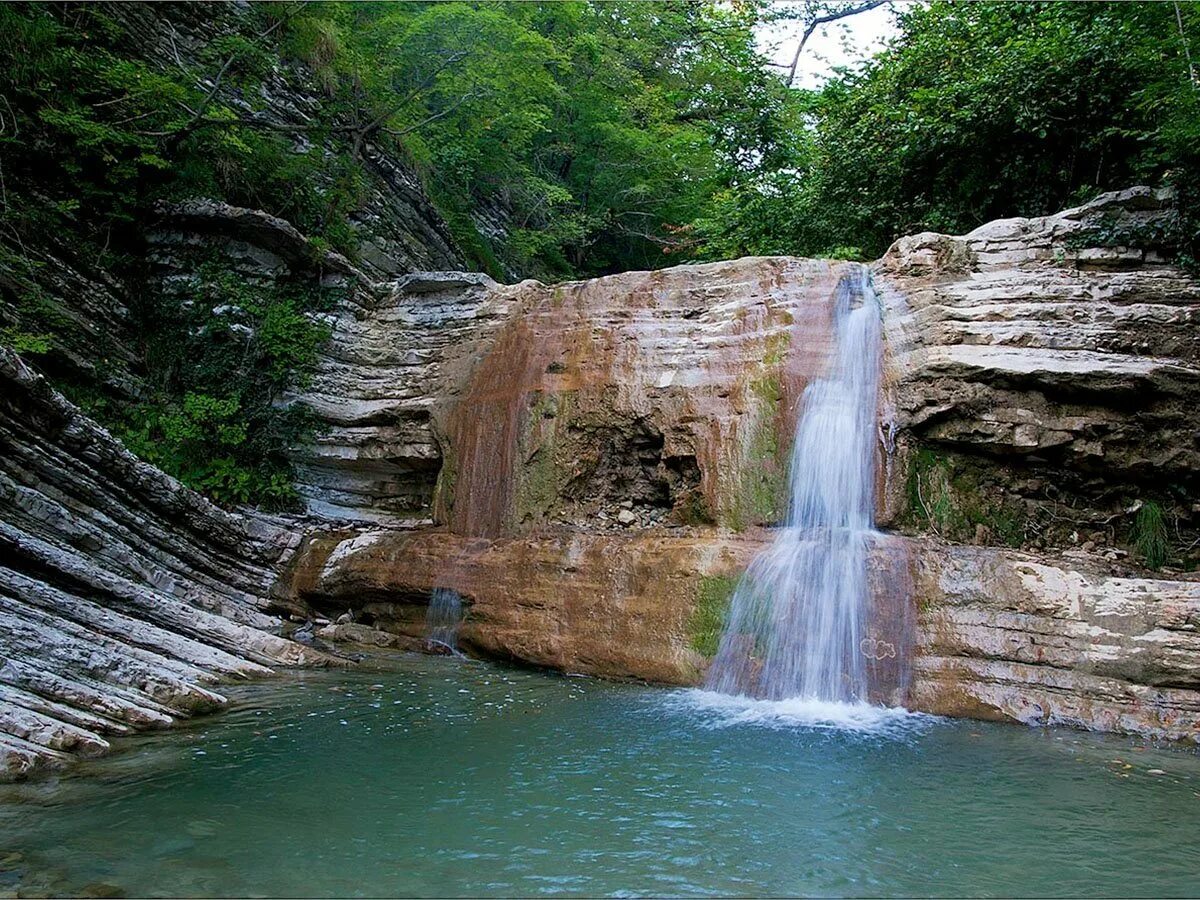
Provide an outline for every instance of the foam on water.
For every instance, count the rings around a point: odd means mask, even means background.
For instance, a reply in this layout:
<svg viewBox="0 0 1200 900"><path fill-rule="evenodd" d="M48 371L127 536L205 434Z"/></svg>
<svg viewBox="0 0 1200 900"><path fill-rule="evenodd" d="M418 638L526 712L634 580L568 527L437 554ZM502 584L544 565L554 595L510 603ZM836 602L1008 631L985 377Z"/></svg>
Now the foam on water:
<svg viewBox="0 0 1200 900"><path fill-rule="evenodd" d="M755 726L780 730L827 730L849 732L878 737L901 738L924 732L939 719L935 717L897 707L876 706L863 702L843 702L796 697L779 700L760 699L700 689L674 691L665 699L669 708L698 717L703 725L713 728Z"/></svg>

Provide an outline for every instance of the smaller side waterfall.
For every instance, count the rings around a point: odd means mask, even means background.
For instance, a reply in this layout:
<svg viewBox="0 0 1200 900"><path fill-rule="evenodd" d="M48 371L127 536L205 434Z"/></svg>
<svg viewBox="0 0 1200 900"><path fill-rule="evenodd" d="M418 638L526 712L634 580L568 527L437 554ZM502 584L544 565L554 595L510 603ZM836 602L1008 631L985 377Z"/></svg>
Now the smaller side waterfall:
<svg viewBox="0 0 1200 900"><path fill-rule="evenodd" d="M869 593L867 554L876 536L873 525L876 460L876 412L881 363L880 310L866 268L860 267L840 279L834 299L835 356L825 376L807 385L799 414L791 463L789 513L771 547L754 560L735 591L726 628L708 676L707 687L718 692L778 700L796 697L820 701L861 702L868 701L868 667L876 641L866 630Z"/></svg>
<svg viewBox="0 0 1200 900"><path fill-rule="evenodd" d="M457 652L457 633L463 617L463 603L461 595L455 590L448 588L435 588L432 592L426 616L425 631L427 644L453 652Z"/></svg>

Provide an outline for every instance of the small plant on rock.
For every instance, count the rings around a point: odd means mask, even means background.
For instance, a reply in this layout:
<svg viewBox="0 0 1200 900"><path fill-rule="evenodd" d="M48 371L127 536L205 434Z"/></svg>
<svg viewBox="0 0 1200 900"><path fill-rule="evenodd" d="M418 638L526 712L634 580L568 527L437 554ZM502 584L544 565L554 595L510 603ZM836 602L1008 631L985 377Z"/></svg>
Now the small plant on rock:
<svg viewBox="0 0 1200 900"><path fill-rule="evenodd" d="M1137 555L1148 568L1157 569L1166 562L1168 549L1168 534L1161 506L1153 500L1142 504L1138 510L1132 528L1132 543Z"/></svg>

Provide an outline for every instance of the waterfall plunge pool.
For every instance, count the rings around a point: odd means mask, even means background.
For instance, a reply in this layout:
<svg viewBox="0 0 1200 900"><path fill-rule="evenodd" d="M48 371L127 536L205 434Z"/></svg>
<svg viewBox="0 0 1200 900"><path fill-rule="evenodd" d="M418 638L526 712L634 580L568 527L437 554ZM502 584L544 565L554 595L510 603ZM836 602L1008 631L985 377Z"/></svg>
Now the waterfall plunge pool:
<svg viewBox="0 0 1200 900"><path fill-rule="evenodd" d="M301 672L233 689L234 709L175 731L122 741L117 755L87 764L70 776L0 789L0 890L12 895L85 894L94 896L931 895L1086 895L1163 896L1200 894L1200 754L1135 739L906 715L900 712L762 701L566 677L453 658L398 654L350 671Z"/></svg>

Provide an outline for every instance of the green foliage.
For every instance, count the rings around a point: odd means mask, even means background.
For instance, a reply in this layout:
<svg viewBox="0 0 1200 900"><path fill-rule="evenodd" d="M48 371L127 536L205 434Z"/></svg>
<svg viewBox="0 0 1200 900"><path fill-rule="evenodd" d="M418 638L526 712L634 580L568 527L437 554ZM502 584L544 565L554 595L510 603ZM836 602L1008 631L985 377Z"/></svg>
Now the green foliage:
<svg viewBox="0 0 1200 900"><path fill-rule="evenodd" d="M1043 214L1136 181L1171 182L1179 195L1179 225L1161 233L1128 233L1102 223L1087 241L1160 246L1193 267L1200 258L1200 93L1189 74L1188 55L1199 60L1200 5L1159 3L927 3L903 7L898 38L879 56L816 91L787 90L754 47L762 2L644 2L454 3L313 3L213 7L223 25L175 61L150 56L128 6L14 3L0 6L0 300L0 338L30 354L54 354L78 328L26 246L47 248L70 266L140 282L143 228L157 200L206 196L280 215L325 248L356 254L356 214L370 191L408 191L383 157L402 158L419 174L471 264L496 276L570 277L744 254L798 254L857 259L878 256L897 235L925 228L960 233L994 217ZM303 414L278 407L286 383L304 381L325 333L315 318L322 298L297 282L270 289L207 270L188 297L141 297L136 312L153 393L145 409L109 414L165 466L227 500L251 497L284 504L285 448L303 432ZM962 473L923 473L949 493L928 497L919 514L948 531L983 523L1008 542L1020 527L974 500ZM770 514L783 470L774 433L764 426L752 440L746 521ZM291 125L264 116L267 92L283 82L315 88L325 100ZM189 16L188 7L171 7L163 16Z"/></svg>
<svg viewBox="0 0 1200 900"><path fill-rule="evenodd" d="M357 206L364 181L359 165L343 154L328 154L317 146L299 152L289 135L256 127L242 112L214 98L206 108L207 83L224 70L223 83L252 98L277 58L277 50L251 33L224 34L200 50L197 65L161 68L139 57L142 49L120 19L100 4L17 4L0 6L0 69L7 75L0 138L5 191L0 210L0 239L18 247L59 234L73 235L66 248L81 259L117 266L128 261L131 226L143 219L151 202L164 197L211 196L276 214L343 251L354 251L346 216Z"/></svg>
<svg viewBox="0 0 1200 900"><path fill-rule="evenodd" d="M40 334L26 332L12 326L0 330L0 343L8 347L19 354L44 354L48 352L51 346L52 336L44 333Z"/></svg>
<svg viewBox="0 0 1200 900"><path fill-rule="evenodd" d="M337 107L358 109L361 123L375 123L372 141L394 141L425 174L427 185L466 253L482 268L498 274L506 264L520 273L559 277L661 265L694 245L690 222L745 167L772 158L771 141L783 132L771 111L784 108L785 89L766 69L754 46L755 4L588 2L486 4L447 2L394 4L311 4L289 23L285 48L315 68ZM471 216L481 210L501 216L506 233L481 237Z"/></svg>
<svg viewBox="0 0 1200 900"><path fill-rule="evenodd" d="M285 509L294 506L297 499L290 472L283 460L260 461L248 458L247 448L252 445L249 432L254 425L247 418L237 397L219 398L204 394L187 393L181 404L158 407L147 405L137 408L120 435L130 450L224 504L257 504L268 508Z"/></svg>
<svg viewBox="0 0 1200 900"><path fill-rule="evenodd" d="M820 255L821 258L827 258L837 260L843 260L858 261L862 262L869 261L869 257L861 247L840 245L831 248Z"/></svg>
<svg viewBox="0 0 1200 900"><path fill-rule="evenodd" d="M1137 513L1131 531L1131 543L1137 555L1148 568L1158 569L1167 561L1169 538L1161 506L1156 501L1147 501L1142 504Z"/></svg>
<svg viewBox="0 0 1200 900"><path fill-rule="evenodd" d="M922 448L913 455L907 483L908 508L904 524L922 530L929 530L947 539L968 542L974 541L977 526L983 525L1002 545L1021 547L1025 532L1025 523L1021 511L986 495L968 468L957 465L953 459Z"/></svg>
<svg viewBox="0 0 1200 900"><path fill-rule="evenodd" d="M295 504L287 451L307 436L311 418L304 408L278 404L282 392L287 386L303 385L316 365L318 348L328 337L328 328L314 319L314 314L331 306L329 294L304 282L258 284L213 263L201 267L200 281L146 300L140 315L144 325L148 364L155 397L130 411L92 410L111 423L133 451L222 503L252 503L281 510Z"/></svg>
<svg viewBox="0 0 1200 900"><path fill-rule="evenodd" d="M1200 59L1200 3L1180 3L1183 35L1172 3L1086 3L1052 2L962 3L938 0L902 7L899 34L888 49L855 71L847 71L817 92L794 92L791 116L798 123L788 145L779 145L778 162L716 197L714 208L696 221L706 256L723 256L736 252L838 255L837 247L861 247L871 257L881 254L895 237L924 229L960 234L996 217L1044 215L1110 190L1141 182L1173 182L1180 195L1181 227L1164 241L1186 263L1196 258L1200 207L1200 94L1190 78L1187 52Z"/></svg>
<svg viewBox="0 0 1200 900"><path fill-rule="evenodd" d="M740 580L740 576L709 575L700 577L696 590L694 607L687 626L690 646L697 652L710 659L716 655L728 615L732 597Z"/></svg>

